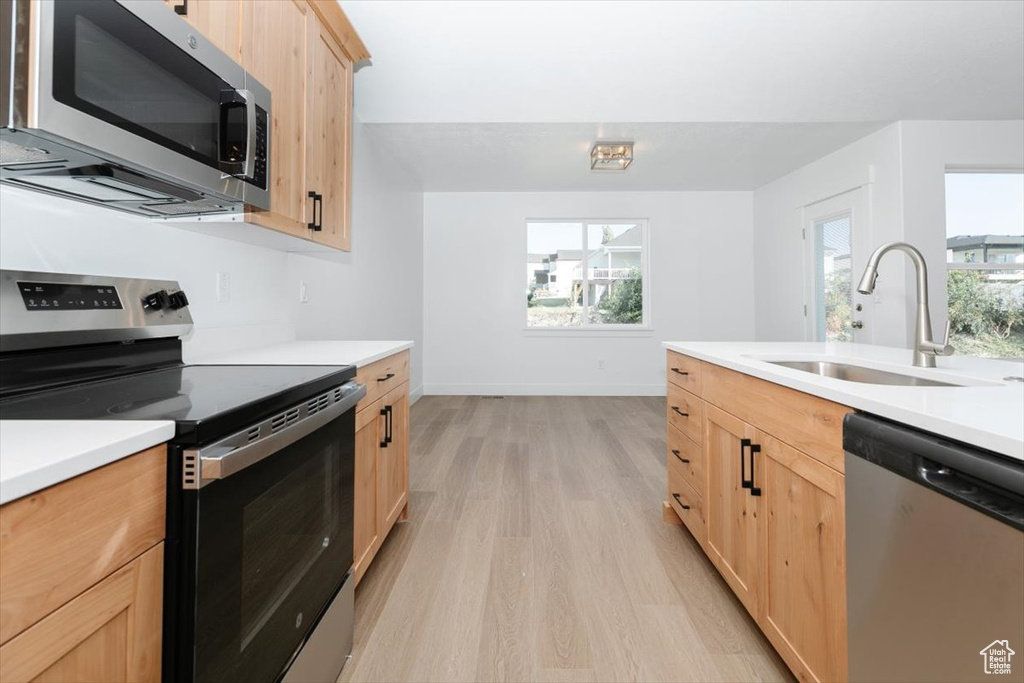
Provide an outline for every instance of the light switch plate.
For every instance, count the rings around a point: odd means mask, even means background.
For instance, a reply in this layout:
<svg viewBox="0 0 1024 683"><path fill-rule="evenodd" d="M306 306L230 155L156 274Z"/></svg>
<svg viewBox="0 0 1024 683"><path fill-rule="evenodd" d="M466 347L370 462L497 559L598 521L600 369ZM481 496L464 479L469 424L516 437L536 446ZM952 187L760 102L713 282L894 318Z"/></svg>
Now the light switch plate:
<svg viewBox="0 0 1024 683"><path fill-rule="evenodd" d="M230 292L231 286L230 277L230 273L225 271L219 271L217 274L217 293L216 298L218 303L225 303L230 301Z"/></svg>

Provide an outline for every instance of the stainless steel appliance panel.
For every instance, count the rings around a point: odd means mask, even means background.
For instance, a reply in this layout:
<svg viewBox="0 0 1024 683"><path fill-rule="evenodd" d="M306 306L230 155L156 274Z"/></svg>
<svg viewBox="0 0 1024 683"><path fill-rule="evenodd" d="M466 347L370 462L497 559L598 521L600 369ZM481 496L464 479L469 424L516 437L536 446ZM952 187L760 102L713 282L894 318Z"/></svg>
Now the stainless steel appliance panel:
<svg viewBox="0 0 1024 683"><path fill-rule="evenodd" d="M10 54L29 55L12 61L6 78L15 85L4 92L3 127L0 131L0 179L26 187L150 216L185 215L240 210L243 204L269 209L269 164L271 95L269 90L201 35L164 3L151 0L33 0L12 0L3 46ZM180 144L146 135L142 119L157 111L168 120L158 122L166 133L175 127L173 110L181 109L182 122L197 123L197 81L207 77L224 83L218 91L237 93L247 112L247 149L244 160L218 165L198 160L201 149L218 143L225 127L214 110L206 112L210 138ZM145 184L139 197L126 196L120 200L88 193L94 188L69 180L104 178L110 167L122 167L181 188L163 188L159 197L146 196ZM136 101L118 104L115 96L106 102L118 117L97 116L96 104L102 91L123 87L134 78L135 84L126 90ZM68 100L66 81L85 77L78 86L96 96L88 106ZM261 154L255 158L257 106L262 113ZM235 176L241 172L253 173L257 163L261 164L261 184ZM111 15L111 26L88 21L88 12ZM162 56L145 56L138 45L159 46ZM84 153L87 159L69 159L62 145ZM72 177L59 187L56 180L42 185L38 177ZM146 89L158 89L150 101L143 100ZM82 16L66 17L80 7ZM125 16L137 23L123 26ZM121 117L128 125L111 123ZM192 101L191 113L183 105ZM118 185L131 193L131 185Z"/></svg>
<svg viewBox="0 0 1024 683"><path fill-rule="evenodd" d="M1020 518L1020 490L988 491L982 479L950 466L939 452L951 446L930 435L897 445L892 452L883 435L880 443L865 437L854 455L847 438L846 477L849 650L850 681L956 681L991 680L983 650L1000 640L1020 654L1009 658L1013 673L1004 680L1021 680L1024 673L1024 533L1012 520ZM977 507L954 498L960 492L982 499ZM1007 463L1010 483L1017 479L1012 463ZM959 448L959 458L973 457L968 448ZM904 428L882 422L883 429L898 431ZM906 470L903 476L878 462ZM1004 463L981 461L981 468ZM997 519L1000 509L1008 516Z"/></svg>

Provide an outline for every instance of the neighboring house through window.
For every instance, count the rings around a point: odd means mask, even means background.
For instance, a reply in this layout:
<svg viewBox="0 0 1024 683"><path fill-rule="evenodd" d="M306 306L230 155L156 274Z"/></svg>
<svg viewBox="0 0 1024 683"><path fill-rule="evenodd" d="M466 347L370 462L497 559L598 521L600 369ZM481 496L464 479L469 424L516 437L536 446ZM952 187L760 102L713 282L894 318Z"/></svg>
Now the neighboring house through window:
<svg viewBox="0 0 1024 683"><path fill-rule="evenodd" d="M527 328L555 328L624 329L646 326L648 322L647 243L647 224L641 220L588 220L542 221L527 221Z"/></svg>

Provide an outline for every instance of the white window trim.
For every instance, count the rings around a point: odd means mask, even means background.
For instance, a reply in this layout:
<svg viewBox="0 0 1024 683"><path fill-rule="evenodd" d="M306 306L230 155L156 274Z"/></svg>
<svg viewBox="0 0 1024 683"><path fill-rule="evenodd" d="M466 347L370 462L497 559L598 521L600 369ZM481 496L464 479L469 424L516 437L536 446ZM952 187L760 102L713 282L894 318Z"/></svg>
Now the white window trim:
<svg viewBox="0 0 1024 683"><path fill-rule="evenodd" d="M576 327L542 326L529 326L528 321L528 306L523 308L524 336L542 336L546 337L565 336L571 337L588 336L611 336L628 337L653 335L651 293L650 224L647 218L526 218L523 223L524 237L524 254L529 254L528 237L528 224L533 223L554 223L581 224L583 233L582 252L583 283L587 282L587 264L586 259L589 252L587 245L587 226L591 224L607 225L624 224L637 224L641 226L642 237L641 254L641 266L643 321L640 325L620 324L591 324L587 321ZM588 287L584 286L583 290L584 308L589 311L589 296Z"/></svg>

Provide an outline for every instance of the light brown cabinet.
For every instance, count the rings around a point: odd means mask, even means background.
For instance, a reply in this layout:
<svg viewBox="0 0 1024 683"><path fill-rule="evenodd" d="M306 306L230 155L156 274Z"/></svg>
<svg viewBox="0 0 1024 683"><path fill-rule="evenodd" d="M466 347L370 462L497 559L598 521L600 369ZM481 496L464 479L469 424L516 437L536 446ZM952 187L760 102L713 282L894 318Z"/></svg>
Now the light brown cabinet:
<svg viewBox="0 0 1024 683"><path fill-rule="evenodd" d="M757 440L757 432L753 427L713 406L708 406L706 411L707 493L706 515L707 521L707 553L737 596L751 614L757 618L759 602L759 582L762 566L759 537L762 526L762 492L758 487L745 485L750 479L748 454Z"/></svg>
<svg viewBox="0 0 1024 683"><path fill-rule="evenodd" d="M245 221L345 251L351 249L351 183L353 64L371 56L335 0L282 0L255 2L244 0L188 0L184 19L226 53L235 58L272 92L272 108L270 126L270 210L247 209ZM181 1L164 0L171 6L182 7Z"/></svg>
<svg viewBox="0 0 1024 683"><path fill-rule="evenodd" d="M367 397L357 405L355 459L354 572L358 584L395 523L408 515L409 490L408 459L409 390L408 371L409 353L405 351L359 369L356 380L368 387Z"/></svg>
<svg viewBox="0 0 1024 683"><path fill-rule="evenodd" d="M162 445L0 506L0 634L0 681L159 681L161 668L166 450Z"/></svg>
<svg viewBox="0 0 1024 683"><path fill-rule="evenodd" d="M698 476L692 461L699 456L703 491L699 516L669 500L664 509L673 511L691 531L729 585L800 681L844 681L847 677L844 482L842 470L842 419L850 408L669 351L668 365L669 495ZM685 400L690 415L700 410L703 417L702 443L698 445L681 433L679 416L673 421L671 406Z"/></svg>

